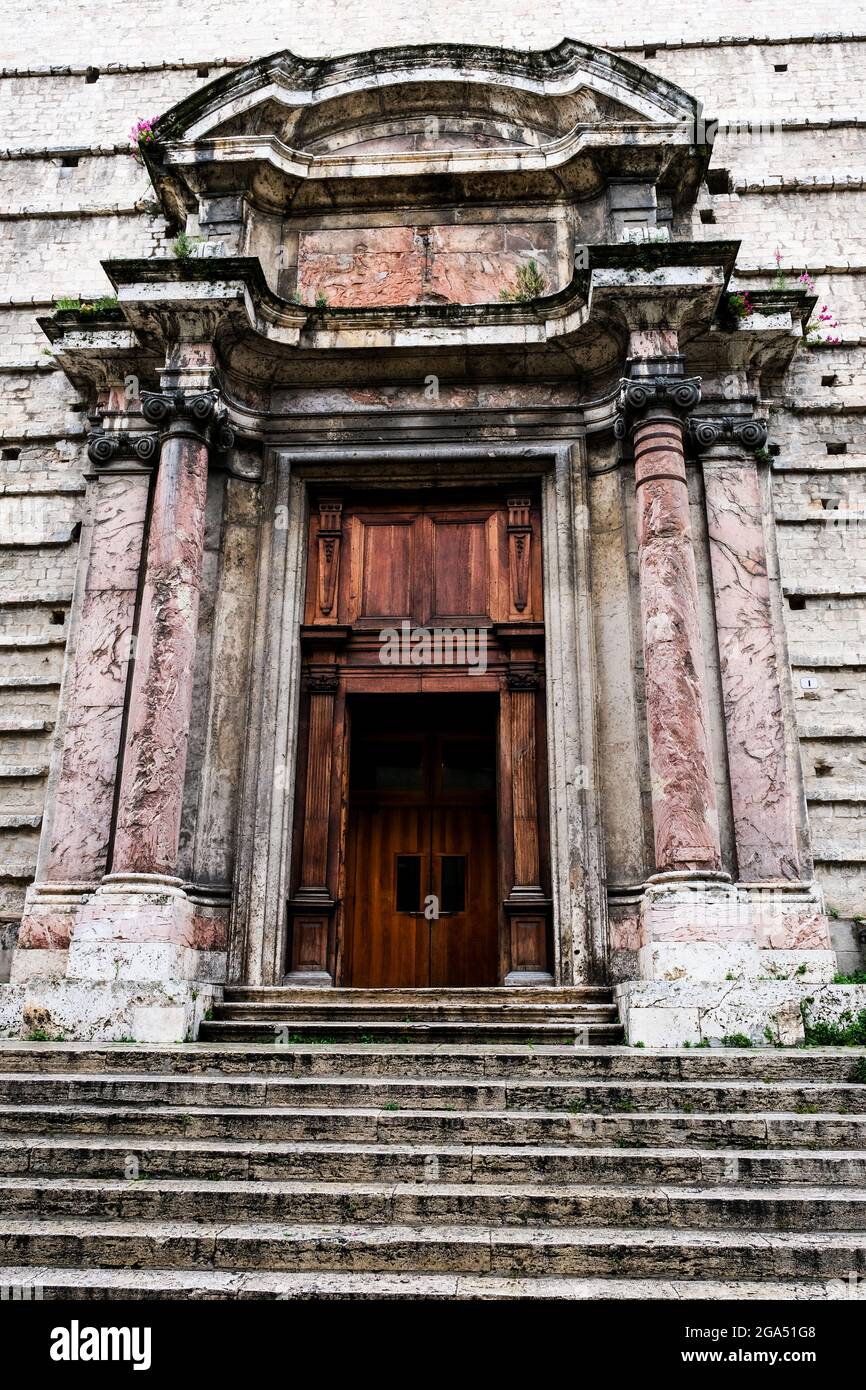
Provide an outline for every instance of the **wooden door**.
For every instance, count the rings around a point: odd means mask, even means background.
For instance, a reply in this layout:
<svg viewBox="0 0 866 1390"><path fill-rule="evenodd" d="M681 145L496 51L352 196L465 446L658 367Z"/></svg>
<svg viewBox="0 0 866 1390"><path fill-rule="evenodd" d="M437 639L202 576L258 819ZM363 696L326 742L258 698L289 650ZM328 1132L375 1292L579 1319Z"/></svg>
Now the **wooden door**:
<svg viewBox="0 0 866 1390"><path fill-rule="evenodd" d="M380 730L354 735L347 855L346 896L347 984L374 988L496 985L498 972L499 920L497 901L497 832L495 790L495 739L492 734L461 731L458 696L439 703L439 711L446 710L454 732L444 732L437 719L414 732ZM429 720L432 705L423 703Z"/></svg>

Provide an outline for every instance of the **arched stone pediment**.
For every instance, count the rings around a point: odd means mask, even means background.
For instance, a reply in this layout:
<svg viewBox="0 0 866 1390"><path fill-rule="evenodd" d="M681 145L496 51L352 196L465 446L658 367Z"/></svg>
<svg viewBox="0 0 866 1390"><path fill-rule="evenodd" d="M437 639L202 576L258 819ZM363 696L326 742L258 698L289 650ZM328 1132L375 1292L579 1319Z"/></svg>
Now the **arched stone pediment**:
<svg viewBox="0 0 866 1390"><path fill-rule="evenodd" d="M502 141L532 144L562 136L577 125L617 121L662 122L690 119L695 113L696 101L675 85L629 61L598 48L567 39L547 51L523 53L477 46L450 45L392 48L323 61L306 60L286 51L249 65L197 92L167 115L185 139L269 133L297 150L316 152L341 148L372 124L397 122L420 115L439 116L454 129L487 119L503 123Z"/></svg>
<svg viewBox="0 0 866 1390"><path fill-rule="evenodd" d="M669 187L678 202L696 187L695 168L703 164L696 145L697 102L680 88L618 56L570 39L549 50L529 53L461 45L402 47L325 60L304 59L285 51L243 67L204 87L164 114L157 125L157 145L145 151L158 188L174 218L193 209L197 198L240 192L263 211L385 203L400 179L422 195L447 178L455 196L497 199L518 183L531 198L592 197L611 178L648 178Z"/></svg>

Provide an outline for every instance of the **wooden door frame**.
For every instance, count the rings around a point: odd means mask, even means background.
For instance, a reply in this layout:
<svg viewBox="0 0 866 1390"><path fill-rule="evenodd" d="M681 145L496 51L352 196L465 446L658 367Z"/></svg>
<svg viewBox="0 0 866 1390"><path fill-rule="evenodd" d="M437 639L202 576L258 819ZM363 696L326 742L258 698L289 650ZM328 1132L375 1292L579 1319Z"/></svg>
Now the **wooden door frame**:
<svg viewBox="0 0 866 1390"><path fill-rule="evenodd" d="M255 985L277 983L284 978L302 661L300 648L309 492L312 487L388 488L506 486L532 475L541 480L544 600L547 773L553 912L553 971L557 984L607 980L608 930L597 755L595 650L590 577L590 540L586 494L586 455L582 436L558 442L535 443L524 440L412 444L370 443L362 437L350 445L269 446L265 449L262 494L262 528L241 805L230 933L229 980Z"/></svg>

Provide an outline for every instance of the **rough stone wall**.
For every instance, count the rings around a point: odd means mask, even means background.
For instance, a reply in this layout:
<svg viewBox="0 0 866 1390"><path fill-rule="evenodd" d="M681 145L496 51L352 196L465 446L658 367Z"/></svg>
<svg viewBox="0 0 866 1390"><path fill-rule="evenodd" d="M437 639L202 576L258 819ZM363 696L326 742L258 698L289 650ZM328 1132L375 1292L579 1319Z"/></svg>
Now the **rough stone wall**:
<svg viewBox="0 0 866 1390"><path fill-rule="evenodd" d="M35 14L26 0L0 7L0 522L0 979L6 946L35 866L44 783L62 666L82 489L84 406L57 367L34 319L60 297L94 297L111 291L98 262L108 256L166 254L166 236L146 177L127 154L127 132L137 117L153 115L234 65L284 47L321 55L400 42L467 41L531 48L548 47L566 35L613 48L687 88L729 127L717 135L712 178L682 235L742 237L738 284L747 289L771 284L776 248L792 279L807 269L839 321L840 343L803 353L771 412L771 452L788 633L817 864L830 904L844 919L866 910L866 442L863 423L866 331L866 114L861 93L866 44L866 11L862 5L807 0L738 0L713 8L683 0L651 8L634 0L556 0L542 8L522 0L501 0L480 25L477 3L454 0L418 11L401 4L302 3L269 8L254 0L208 5L149 0L124 8L103 0L50 0Z"/></svg>

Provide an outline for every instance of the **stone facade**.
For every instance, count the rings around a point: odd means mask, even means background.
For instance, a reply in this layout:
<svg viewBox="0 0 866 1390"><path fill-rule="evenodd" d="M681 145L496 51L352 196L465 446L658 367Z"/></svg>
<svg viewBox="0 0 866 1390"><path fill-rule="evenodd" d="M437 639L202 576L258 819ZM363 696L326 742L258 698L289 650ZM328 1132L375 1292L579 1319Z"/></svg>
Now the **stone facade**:
<svg viewBox="0 0 866 1390"><path fill-rule="evenodd" d="M98 1037L189 1037L226 976L273 984L283 977L300 670L297 646L307 488L353 477L398 488L451 465L466 482L511 476L517 457L544 490L551 837L557 980L615 980L632 1041L675 1043L742 1031L796 1041L803 998L831 1018L860 1000L855 987L832 985L835 968L862 969L866 882L866 582L862 406L866 265L862 225L865 126L857 82L866 25L833 13L838 34L815 34L814 6L738 3L719 17L682 5L648 19L634 7L499 7L486 41L510 52L402 50L396 59L324 69L291 54L343 54L393 43L471 43L477 18L463 5L418 20L385 11L333 25L302 7L278 23L252 6L234 6L215 37L194 12L144 5L132 20L89 6L74 25L64 7L57 67L26 31L2 63L0 359L3 714L0 720L0 968L0 1027ZM128 127L176 107L172 128L145 163L129 156ZM504 301L531 260L539 274L532 303ZM288 48L267 85L250 63ZM173 255L181 229L198 245L191 260Z"/></svg>

